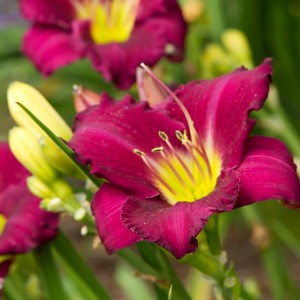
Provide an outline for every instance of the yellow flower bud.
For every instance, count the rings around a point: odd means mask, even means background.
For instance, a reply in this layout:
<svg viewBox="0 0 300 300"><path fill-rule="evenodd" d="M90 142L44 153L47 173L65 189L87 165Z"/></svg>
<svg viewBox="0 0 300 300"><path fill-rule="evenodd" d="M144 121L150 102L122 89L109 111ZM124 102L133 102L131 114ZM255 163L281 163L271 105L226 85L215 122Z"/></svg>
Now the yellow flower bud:
<svg viewBox="0 0 300 300"><path fill-rule="evenodd" d="M8 97L8 104L9 110L13 118L17 124L29 130L33 133L39 136L44 134L42 130L30 118L22 109L16 102L18 102L22 104L29 110L38 118L53 132L58 136L67 141L71 138L72 132L70 128L39 91L27 84L19 82L14 82L9 85L7 97Z"/></svg>
<svg viewBox="0 0 300 300"><path fill-rule="evenodd" d="M27 186L31 193L40 198L50 198L55 197L55 194L48 184L46 184L36 176L32 176L27 178Z"/></svg>
<svg viewBox="0 0 300 300"><path fill-rule="evenodd" d="M22 127L26 128L40 140L42 151L51 166L63 174L81 174L77 167L72 161L42 130L23 110L16 102L22 103L29 110L56 135L66 141L70 140L72 133L71 129L69 127L60 116L42 95L33 87L27 84L19 82L14 82L9 86L8 93L8 104L10 112L15 121Z"/></svg>
<svg viewBox="0 0 300 300"><path fill-rule="evenodd" d="M71 159L49 138L45 136L44 136L39 139L40 146L43 154L48 161L51 166L60 172L64 174L70 174L76 177L81 178L82 176L81 172Z"/></svg>
<svg viewBox="0 0 300 300"><path fill-rule="evenodd" d="M45 182L52 182L58 175L54 169L50 166L48 162L45 158L42 152L37 138L28 130L24 128L20 127L15 127L9 131L9 142L10 148L12 152L19 162L27 168L31 173L39 178Z"/></svg>
<svg viewBox="0 0 300 300"><path fill-rule="evenodd" d="M222 47L217 44L213 43L207 46L204 51L202 57L202 66L203 70L202 70L204 79L205 78L212 78L218 76L219 76L227 72L230 67L230 60L227 54Z"/></svg>
<svg viewBox="0 0 300 300"><path fill-rule="evenodd" d="M69 184L64 180L62 179L58 179L53 182L52 181L51 187L54 192L56 195L57 196L63 199L63 200L67 199L71 196L73 196L73 191Z"/></svg>
<svg viewBox="0 0 300 300"><path fill-rule="evenodd" d="M48 198L42 199L42 201L40 203L40 207L45 210L52 212L63 212L65 211L65 207L63 201L59 197L55 197L53 198Z"/></svg>
<svg viewBox="0 0 300 300"><path fill-rule="evenodd" d="M251 54L249 44L247 39L244 33L236 29L229 29L224 31L221 37L222 42L224 46L230 54L234 56L234 57L239 63L243 64L247 67L250 68L252 67L251 58Z"/></svg>

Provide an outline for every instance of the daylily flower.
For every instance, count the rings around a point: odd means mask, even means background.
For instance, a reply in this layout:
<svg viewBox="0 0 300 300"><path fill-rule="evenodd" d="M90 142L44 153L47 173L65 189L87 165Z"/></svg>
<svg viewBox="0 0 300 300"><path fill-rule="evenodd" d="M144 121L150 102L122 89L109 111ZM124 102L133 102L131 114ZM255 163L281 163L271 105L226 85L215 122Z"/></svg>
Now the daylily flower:
<svg viewBox="0 0 300 300"><path fill-rule="evenodd" d="M176 0L55 0L51 1L37 0L21 0L21 11L28 20L33 21L33 25L26 34L24 38L23 49L26 54L44 75L49 75L54 71L81 58L86 57L90 59L95 69L101 73L106 80L115 82L119 88L127 89L134 81L136 68L142 61L152 66L161 58L165 56L174 61L182 59L182 55L186 26Z"/></svg>
<svg viewBox="0 0 300 300"><path fill-rule="evenodd" d="M278 199L290 207L300 206L300 185L292 158L284 144L275 138L260 136L249 136L255 121L249 117L250 111L260 109L268 94L271 72L270 60L266 60L263 64L250 71L244 68L240 68L231 73L209 81L196 81L180 87L162 103L150 107L146 102L136 103L128 95L122 102L116 102L103 92L99 106L93 106L78 115L70 145L75 151L80 162L91 165L93 175L106 178L109 183L104 183L94 197L92 207L100 237L106 249L110 253L142 240L155 243L167 249L179 258L198 249L196 237L213 214L230 211L238 207L269 199Z"/></svg>
<svg viewBox="0 0 300 300"><path fill-rule="evenodd" d="M34 196L28 191L26 183L26 178L30 175L26 169L15 159L6 143L0 142L0 275L1 285L8 271L14 255L27 252L40 245L53 239L57 235L58 215L44 211L39 208L40 200Z"/></svg>

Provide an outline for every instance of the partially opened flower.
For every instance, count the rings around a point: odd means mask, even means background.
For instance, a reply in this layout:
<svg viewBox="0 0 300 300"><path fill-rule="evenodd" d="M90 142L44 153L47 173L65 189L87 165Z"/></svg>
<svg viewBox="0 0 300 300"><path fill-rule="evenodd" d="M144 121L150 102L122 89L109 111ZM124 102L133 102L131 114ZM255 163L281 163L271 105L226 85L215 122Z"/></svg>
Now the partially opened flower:
<svg viewBox="0 0 300 300"><path fill-rule="evenodd" d="M39 208L40 200L34 196L27 190L26 179L29 175L28 171L14 158L7 144L2 142L0 146L0 234L0 278L2 281L8 270L14 255L27 252L40 245L54 238L57 233L58 215L44 211Z"/></svg>
<svg viewBox="0 0 300 300"><path fill-rule="evenodd" d="M83 57L88 57L92 62L94 68L102 74L106 80L115 82L119 88L128 88L134 81L136 67L143 61L149 65L153 65L165 56L173 60L180 60L182 55L186 26L176 0L55 0L51 1L37 0L21 0L21 9L24 16L34 22L32 26L24 37L23 50L41 72L46 75L50 74L54 71Z"/></svg>
<svg viewBox="0 0 300 300"><path fill-rule="evenodd" d="M153 242L169 250L178 258L197 249L196 237L203 228L211 215L226 211L255 202L270 199L281 199L287 206L296 207L300 205L300 187L295 165L286 147L277 139L260 136L248 137L255 121L249 117L251 110L259 110L268 94L271 71L269 60L251 71L241 68L227 75L208 81L193 82L179 87L173 95L160 104L156 104L151 108L145 101L137 104L129 96L120 102L115 102L106 94L102 94L99 106L93 106L78 115L75 127L75 132L70 144L75 151L80 162L91 165L93 174L108 180L94 196L92 207L96 220L97 229L106 249L110 253L141 240Z"/></svg>

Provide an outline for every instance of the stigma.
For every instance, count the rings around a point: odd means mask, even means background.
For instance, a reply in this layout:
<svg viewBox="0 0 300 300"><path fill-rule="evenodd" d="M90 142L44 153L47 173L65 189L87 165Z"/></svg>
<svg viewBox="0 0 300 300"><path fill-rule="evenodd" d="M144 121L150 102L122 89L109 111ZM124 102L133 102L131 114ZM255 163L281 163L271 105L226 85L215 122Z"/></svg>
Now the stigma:
<svg viewBox="0 0 300 300"><path fill-rule="evenodd" d="M77 19L82 20L90 20L90 33L93 40L96 44L106 44L114 42L121 43L125 42L129 39L134 26L135 21L139 4L139 0L73 0Z"/></svg>

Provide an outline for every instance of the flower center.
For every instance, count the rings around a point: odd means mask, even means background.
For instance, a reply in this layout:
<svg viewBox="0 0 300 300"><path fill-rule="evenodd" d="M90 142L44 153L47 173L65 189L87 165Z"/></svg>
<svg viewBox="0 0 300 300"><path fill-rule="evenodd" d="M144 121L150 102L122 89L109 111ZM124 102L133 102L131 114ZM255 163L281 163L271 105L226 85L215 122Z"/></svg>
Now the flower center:
<svg viewBox="0 0 300 300"><path fill-rule="evenodd" d="M122 43L128 40L132 31L135 22L139 1L140 0L74 0L77 18L81 20L90 20L90 33L93 40L96 44L106 44L114 42Z"/></svg>
<svg viewBox="0 0 300 300"><path fill-rule="evenodd" d="M208 157L202 144L198 142L195 143L188 139L186 132L175 131L176 136L183 145L183 149L175 149L169 140L168 136L163 132L159 132L159 135L166 145L152 149L153 155L149 156L135 148L134 153L140 155L149 170L150 178L154 185L159 191L161 195L169 204L173 205L178 202L191 202L203 198L213 191L216 185L217 179L221 171L221 161L217 154L209 158Z"/></svg>

